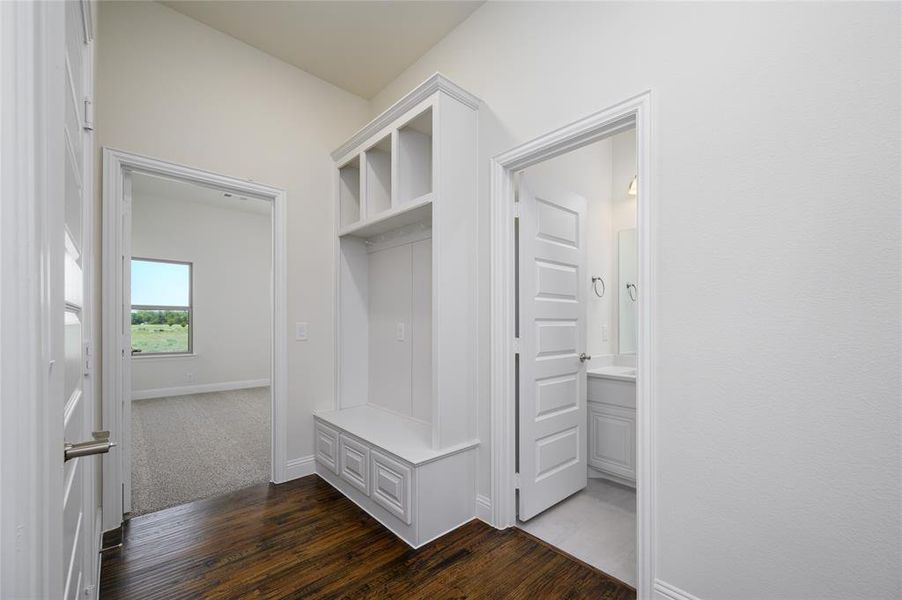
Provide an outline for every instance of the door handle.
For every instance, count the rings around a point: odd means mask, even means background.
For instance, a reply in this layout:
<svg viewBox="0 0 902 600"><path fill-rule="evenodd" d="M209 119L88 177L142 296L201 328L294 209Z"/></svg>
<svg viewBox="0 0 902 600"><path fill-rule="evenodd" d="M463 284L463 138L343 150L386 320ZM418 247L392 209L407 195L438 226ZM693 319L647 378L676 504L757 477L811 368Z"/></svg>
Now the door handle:
<svg viewBox="0 0 902 600"><path fill-rule="evenodd" d="M584 352L580 354L578 358L579 358L580 362L585 362L589 360L591 360L592 357Z"/></svg>
<svg viewBox="0 0 902 600"><path fill-rule="evenodd" d="M64 446L64 461L80 457L98 454L103 454L109 452L110 448L117 445L109 440L110 435L109 431L97 431L92 434L94 439L90 441L72 444L67 442Z"/></svg>

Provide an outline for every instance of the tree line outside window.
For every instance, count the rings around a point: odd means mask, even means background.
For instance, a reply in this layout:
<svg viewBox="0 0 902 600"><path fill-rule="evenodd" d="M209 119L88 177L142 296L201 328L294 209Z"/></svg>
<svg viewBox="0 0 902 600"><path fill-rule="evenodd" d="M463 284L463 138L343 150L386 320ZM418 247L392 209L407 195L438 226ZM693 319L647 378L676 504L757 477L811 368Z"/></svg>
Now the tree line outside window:
<svg viewBox="0 0 902 600"><path fill-rule="evenodd" d="M192 262L145 258L132 258L131 263L131 322L132 356L139 356L167 354L183 354L193 352Z"/></svg>

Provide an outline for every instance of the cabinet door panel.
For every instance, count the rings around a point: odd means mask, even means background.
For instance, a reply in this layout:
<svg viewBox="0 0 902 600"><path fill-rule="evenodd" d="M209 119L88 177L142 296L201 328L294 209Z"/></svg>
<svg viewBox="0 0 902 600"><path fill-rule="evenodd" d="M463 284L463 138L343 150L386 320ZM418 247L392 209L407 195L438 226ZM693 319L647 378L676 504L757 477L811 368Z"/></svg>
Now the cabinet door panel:
<svg viewBox="0 0 902 600"><path fill-rule="evenodd" d="M338 472L338 441L339 439L337 431L317 422L315 426L315 456L316 460L337 474Z"/></svg>
<svg viewBox="0 0 902 600"><path fill-rule="evenodd" d="M412 472L409 467L385 456L374 450L371 454L372 478L372 499L381 506L408 524L411 524L411 484Z"/></svg>
<svg viewBox="0 0 902 600"><path fill-rule="evenodd" d="M368 496L369 494L369 449L364 445L341 433L340 440L340 477Z"/></svg>
<svg viewBox="0 0 902 600"><path fill-rule="evenodd" d="M634 480L635 476L635 412L627 409L590 404L590 435L589 464L597 469Z"/></svg>

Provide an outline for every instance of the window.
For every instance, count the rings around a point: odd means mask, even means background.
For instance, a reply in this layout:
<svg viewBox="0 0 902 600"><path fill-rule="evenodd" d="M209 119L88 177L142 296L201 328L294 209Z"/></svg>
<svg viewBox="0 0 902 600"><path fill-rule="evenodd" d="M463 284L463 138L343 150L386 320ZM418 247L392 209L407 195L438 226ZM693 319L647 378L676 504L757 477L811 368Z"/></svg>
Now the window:
<svg viewBox="0 0 902 600"><path fill-rule="evenodd" d="M191 353L193 349L192 320L192 263L142 258L133 258L131 262L131 344L133 356Z"/></svg>

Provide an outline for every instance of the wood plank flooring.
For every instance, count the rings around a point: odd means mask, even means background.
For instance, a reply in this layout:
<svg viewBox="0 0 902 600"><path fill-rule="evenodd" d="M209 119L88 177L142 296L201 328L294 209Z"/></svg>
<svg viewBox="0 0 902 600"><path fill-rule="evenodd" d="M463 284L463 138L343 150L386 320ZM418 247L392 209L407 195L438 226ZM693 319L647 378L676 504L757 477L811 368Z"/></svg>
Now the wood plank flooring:
<svg viewBox="0 0 902 600"><path fill-rule="evenodd" d="M104 553L101 577L101 599L250 598L391 598L395 599L482 598L564 598L633 599L634 589L547 546L518 529L498 531L476 520L415 551L315 475L277 486L267 484L137 517L122 527L123 548Z"/></svg>

